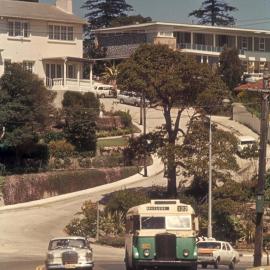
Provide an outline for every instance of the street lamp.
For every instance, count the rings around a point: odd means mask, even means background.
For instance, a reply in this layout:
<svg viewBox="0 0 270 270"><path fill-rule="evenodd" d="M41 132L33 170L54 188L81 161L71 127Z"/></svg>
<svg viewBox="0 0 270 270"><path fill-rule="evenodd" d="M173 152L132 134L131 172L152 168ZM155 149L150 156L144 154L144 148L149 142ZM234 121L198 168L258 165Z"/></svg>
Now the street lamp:
<svg viewBox="0 0 270 270"><path fill-rule="evenodd" d="M208 232L207 234L208 238L212 238L212 124L211 113L209 116L209 176L208 195ZM222 100L222 103L224 106L230 104L230 100L226 98Z"/></svg>

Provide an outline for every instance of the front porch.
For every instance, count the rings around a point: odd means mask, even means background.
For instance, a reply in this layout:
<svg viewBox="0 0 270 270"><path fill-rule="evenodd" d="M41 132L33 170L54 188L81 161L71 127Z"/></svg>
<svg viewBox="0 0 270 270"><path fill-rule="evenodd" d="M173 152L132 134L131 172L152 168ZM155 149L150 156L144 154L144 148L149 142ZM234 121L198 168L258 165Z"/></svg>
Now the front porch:
<svg viewBox="0 0 270 270"><path fill-rule="evenodd" d="M51 90L60 91L60 90L67 91L80 91L87 92L91 90L93 86L93 73L92 71L94 62L95 61L83 58L67 57L57 57L53 58L48 58L42 59L46 77L44 82L46 87ZM88 69L88 72L84 71ZM88 75L86 78L86 72Z"/></svg>

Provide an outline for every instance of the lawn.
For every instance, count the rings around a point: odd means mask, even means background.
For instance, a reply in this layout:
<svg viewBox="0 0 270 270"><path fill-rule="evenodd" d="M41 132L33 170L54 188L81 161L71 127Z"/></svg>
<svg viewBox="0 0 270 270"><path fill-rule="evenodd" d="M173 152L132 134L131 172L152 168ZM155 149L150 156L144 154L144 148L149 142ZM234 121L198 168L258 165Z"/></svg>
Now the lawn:
<svg viewBox="0 0 270 270"><path fill-rule="evenodd" d="M97 142L97 147L101 148L105 147L118 146L127 146L128 144L128 138L126 137L119 137L121 138L105 139L99 139Z"/></svg>

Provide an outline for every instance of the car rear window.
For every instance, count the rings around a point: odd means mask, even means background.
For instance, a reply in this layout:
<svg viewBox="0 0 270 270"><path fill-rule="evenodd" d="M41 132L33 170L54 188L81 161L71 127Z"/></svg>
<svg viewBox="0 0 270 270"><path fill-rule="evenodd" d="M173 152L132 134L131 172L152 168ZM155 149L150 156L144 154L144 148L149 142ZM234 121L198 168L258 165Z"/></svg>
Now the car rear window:
<svg viewBox="0 0 270 270"><path fill-rule="evenodd" d="M197 242L197 247L200 248L215 249L221 249L221 243L217 242L199 242L198 244Z"/></svg>

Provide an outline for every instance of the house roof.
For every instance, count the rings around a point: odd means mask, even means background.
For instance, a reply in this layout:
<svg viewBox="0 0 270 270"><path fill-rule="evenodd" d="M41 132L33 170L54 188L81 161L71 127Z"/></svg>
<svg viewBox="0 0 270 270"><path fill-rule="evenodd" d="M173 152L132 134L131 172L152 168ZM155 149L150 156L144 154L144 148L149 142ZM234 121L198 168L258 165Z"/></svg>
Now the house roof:
<svg viewBox="0 0 270 270"><path fill-rule="evenodd" d="M159 22L151 22L147 23L137 24L115 27L107 28L101 28L94 31L97 33L103 34L108 33L114 33L132 31L143 31L147 32L147 29L153 29L153 27L169 28L173 30L173 31L177 31L179 29L189 31L205 31L215 33L224 32L233 34L240 33L247 34L270 35L270 31L264 30L251 29L234 27L212 26L207 25L187 24L179 23Z"/></svg>
<svg viewBox="0 0 270 270"><path fill-rule="evenodd" d="M86 20L83 19L72 14L67 13L53 5L46 4L42 3L30 2L21 1L7 0L0 0L0 18L2 17L26 19L41 20L57 22L73 23L80 24L87 24Z"/></svg>
<svg viewBox="0 0 270 270"><path fill-rule="evenodd" d="M263 85L263 80L262 79L255 82L251 82L243 84L242 84L238 86L234 89L235 91L252 90L259 90L264 88Z"/></svg>

